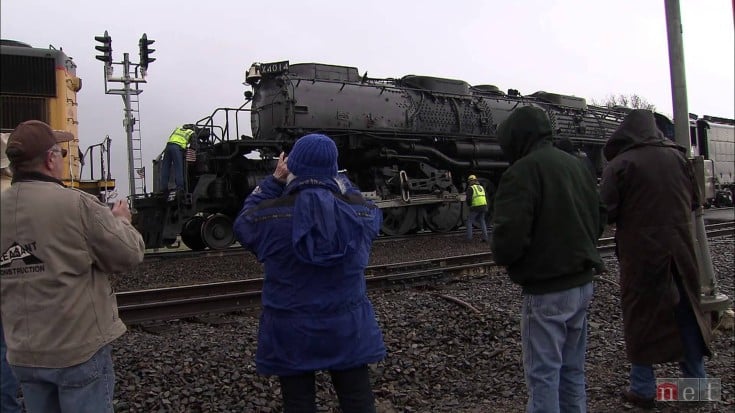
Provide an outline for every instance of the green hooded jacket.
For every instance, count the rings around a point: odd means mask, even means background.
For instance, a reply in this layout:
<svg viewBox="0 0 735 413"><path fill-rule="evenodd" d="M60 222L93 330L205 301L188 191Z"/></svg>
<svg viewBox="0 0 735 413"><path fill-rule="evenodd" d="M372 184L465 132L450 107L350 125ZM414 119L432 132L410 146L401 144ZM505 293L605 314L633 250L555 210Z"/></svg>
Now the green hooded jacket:
<svg viewBox="0 0 735 413"><path fill-rule="evenodd" d="M596 245L606 223L605 210L594 183L589 179L589 173L577 158L554 147L551 142L552 132L550 121L544 111L536 107L526 106L515 110L498 128L498 138L502 149L511 164L502 176L496 193L493 220L492 249L496 263L506 266L513 282L521 285L525 294L540 294L559 291L583 285L591 281L595 270L603 267Z"/></svg>

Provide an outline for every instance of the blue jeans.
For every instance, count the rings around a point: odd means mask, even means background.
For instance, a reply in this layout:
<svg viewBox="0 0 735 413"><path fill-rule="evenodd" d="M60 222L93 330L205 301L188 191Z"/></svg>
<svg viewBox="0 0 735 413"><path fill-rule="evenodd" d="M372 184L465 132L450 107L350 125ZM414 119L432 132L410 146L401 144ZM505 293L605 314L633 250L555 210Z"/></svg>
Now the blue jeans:
<svg viewBox="0 0 735 413"><path fill-rule="evenodd" d="M680 370L684 378L707 378L704 363L705 346L697 320L689 301L688 297L677 279L677 284L681 298L675 309L675 317L680 333L684 350L684 357L679 363ZM642 397L649 398L655 397L656 388L656 378L652 365L632 364L630 372L630 390Z"/></svg>
<svg viewBox="0 0 735 413"><path fill-rule="evenodd" d="M106 345L99 350L86 362L66 368L44 368L12 366L21 386L23 392L25 405L28 413L96 413L113 412L113 399L115 378L111 355L111 345Z"/></svg>
<svg viewBox="0 0 735 413"><path fill-rule="evenodd" d="M162 161L161 174L161 191L164 192L168 191L169 187L169 182L171 170L171 166L173 166L174 180L175 180L176 190L184 190L184 176L183 169L184 159L183 149L179 145L172 143L167 143Z"/></svg>
<svg viewBox="0 0 735 413"><path fill-rule="evenodd" d="M473 224L476 222L481 229L483 236L483 240L488 241L488 234L486 222L485 217L487 211L481 210L474 210L470 209L466 225L466 237L468 240L472 240Z"/></svg>
<svg viewBox="0 0 735 413"><path fill-rule="evenodd" d="M586 346L587 320L587 309L593 294L593 286L591 282L581 286L562 291L544 294L527 294L523 297L521 325L522 348L525 378L529 395L526 412L556 412L586 412L585 374L584 369Z"/></svg>
<svg viewBox="0 0 735 413"><path fill-rule="evenodd" d="M334 370L330 371L332 382L338 397L341 410L346 413L376 413L374 397L369 377L369 372L367 364L353 369L343 370ZM315 372L311 372L294 376L279 376L282 392L284 413L316 413Z"/></svg>
<svg viewBox="0 0 735 413"><path fill-rule="evenodd" d="M0 354L1 360L0 381L1 387L0 412L5 413L21 413L21 406L17 399L18 383L7 361L6 356L7 350L1 323L0 326Z"/></svg>

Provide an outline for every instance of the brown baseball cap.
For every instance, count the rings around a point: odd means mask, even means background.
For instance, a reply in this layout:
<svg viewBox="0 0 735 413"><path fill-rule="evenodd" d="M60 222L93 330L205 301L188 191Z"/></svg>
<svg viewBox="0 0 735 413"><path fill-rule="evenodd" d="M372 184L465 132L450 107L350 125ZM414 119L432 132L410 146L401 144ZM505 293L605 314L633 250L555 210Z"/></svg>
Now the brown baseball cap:
<svg viewBox="0 0 735 413"><path fill-rule="evenodd" d="M7 143L6 154L11 163L17 164L31 160L42 155L56 144L73 140L74 136L69 132L64 131L52 130L49 125L41 121L36 120L24 121L16 127L11 133Z"/></svg>

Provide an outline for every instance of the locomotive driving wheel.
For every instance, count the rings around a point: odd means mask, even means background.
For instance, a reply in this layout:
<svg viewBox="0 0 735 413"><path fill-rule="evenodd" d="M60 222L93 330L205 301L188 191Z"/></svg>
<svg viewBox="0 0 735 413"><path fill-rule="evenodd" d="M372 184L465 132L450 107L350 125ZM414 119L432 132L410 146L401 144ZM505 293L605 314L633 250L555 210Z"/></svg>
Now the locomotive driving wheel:
<svg viewBox="0 0 735 413"><path fill-rule="evenodd" d="M395 207L383 209L383 217L382 232L389 236L393 236L404 235L417 228L417 212L416 207Z"/></svg>
<svg viewBox="0 0 735 413"><path fill-rule="evenodd" d="M424 207L425 211L425 218L424 222L429 229L434 232L448 232L458 227L461 221L462 210L462 206L460 202L444 202L444 203L429 205Z"/></svg>
<svg viewBox="0 0 735 413"><path fill-rule="evenodd" d="M206 219L201 228L201 237L204 243L211 249L223 249L229 247L234 241L233 221L226 215L222 214L213 214Z"/></svg>
<svg viewBox="0 0 735 413"><path fill-rule="evenodd" d="M181 233L181 239L184 244L192 250L196 251L200 251L205 249L207 245L202 238L202 227L205 221L205 218L201 216L194 216L185 223Z"/></svg>
<svg viewBox="0 0 735 413"><path fill-rule="evenodd" d="M441 203L424 205L424 223L432 232L448 232L458 227L462 222L462 202L445 202ZM447 191L452 194L457 194L457 189L454 185L447 187Z"/></svg>
<svg viewBox="0 0 735 413"><path fill-rule="evenodd" d="M462 222L462 202L442 202L440 203L423 205L423 212L424 223L428 229L434 232L448 232L458 227ZM443 190L456 195L457 189L453 184Z"/></svg>

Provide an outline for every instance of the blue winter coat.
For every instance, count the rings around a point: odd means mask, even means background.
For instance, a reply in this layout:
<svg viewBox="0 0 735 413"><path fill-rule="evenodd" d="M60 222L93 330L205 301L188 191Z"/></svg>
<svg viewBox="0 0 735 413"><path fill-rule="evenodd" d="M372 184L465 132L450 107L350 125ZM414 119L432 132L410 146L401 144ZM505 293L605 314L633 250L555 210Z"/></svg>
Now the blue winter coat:
<svg viewBox="0 0 735 413"><path fill-rule="evenodd" d="M269 175L247 198L234 224L236 237L245 248L253 252L265 268L260 324L255 366L260 374L284 376L319 370L342 370L382 360L386 352L372 305L367 297L364 270L368 263L372 241L377 235L382 222L382 213L373 203L366 201L347 179L340 179L341 185L334 179L296 178L285 187Z"/></svg>

